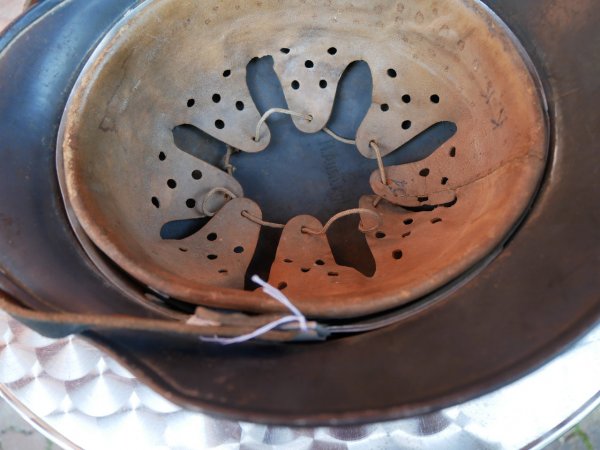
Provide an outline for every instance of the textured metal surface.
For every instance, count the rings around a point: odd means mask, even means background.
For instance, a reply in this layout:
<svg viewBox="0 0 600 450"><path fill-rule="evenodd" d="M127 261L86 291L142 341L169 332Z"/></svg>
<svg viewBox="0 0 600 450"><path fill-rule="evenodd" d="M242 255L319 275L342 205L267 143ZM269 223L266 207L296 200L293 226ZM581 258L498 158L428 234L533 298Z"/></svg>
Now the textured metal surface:
<svg viewBox="0 0 600 450"><path fill-rule="evenodd" d="M339 247L354 243L331 245L328 237L305 234L292 216L282 233L281 248L271 261L262 262L272 284L281 286L303 313L312 317L349 318L393 308L427 294L454 279L491 253L510 234L531 202L546 163L548 131L541 88L529 60L504 24L480 3L471 0L399 2L395 0L373 2L243 2L235 3L156 0L144 2L110 32L82 71L65 112L58 150L63 192L79 223L94 243L128 273L146 285L178 299L204 305L258 311L281 310L252 284L243 290L259 233L248 234L243 245L227 234L244 235L248 220L239 214L219 222L224 247L218 254L207 239L192 234L177 241L165 240L159 231L169 222L205 217L204 203L211 188L226 188L242 195L234 175L208 163L208 144L201 145L194 156L175 145L174 130L185 125L241 151L230 160L239 167L260 151L272 156L253 173L252 184L268 184L273 172L305 174L297 186L290 182L274 187L288 202L303 203L292 191L310 189L322 195L317 204L337 203L344 182L331 189L331 179L350 177L349 164L330 164L328 177L321 179L302 163L295 164L269 145L273 130L265 123L257 141L252 138L261 114L247 83L249 65L258 58L270 57L288 108L302 116L291 116L300 135L320 132L331 120L340 80L352 65L362 60L369 69L370 103L354 135L357 146L346 146L345 153L360 152L363 166L372 167L375 156L371 141L381 149L387 180L384 186L376 169L370 177L371 190L385 199L369 210L386 209L388 233L367 232L365 258L374 259L374 273L362 273L335 260ZM405 152L410 140L447 121L456 125L457 133L421 160L398 165L387 157ZM416 223L411 237L405 240L405 207L418 207L412 214ZM439 208L436 226L422 226L431 208ZM222 276L232 259L240 262L236 276ZM314 229L322 229L318 218L306 218ZM321 153L323 149L306 146L301 153ZM368 175L345 182L367 184ZM351 207L357 207L362 196L356 196ZM446 209L452 220L440 219ZM355 224L350 231L362 238Z"/></svg>
<svg viewBox="0 0 600 450"><path fill-rule="evenodd" d="M600 328L595 329L578 343L573 349L522 380L478 399L429 415L406 420L342 428L287 428L224 420L180 408L154 392L111 358L78 337L55 340L44 338L0 312L0 392L25 416L46 434L66 448L105 449L153 448L190 449L227 448L264 449L268 448L319 449L412 449L416 448L465 450L537 448L568 427L581 413L597 404L600 391Z"/></svg>

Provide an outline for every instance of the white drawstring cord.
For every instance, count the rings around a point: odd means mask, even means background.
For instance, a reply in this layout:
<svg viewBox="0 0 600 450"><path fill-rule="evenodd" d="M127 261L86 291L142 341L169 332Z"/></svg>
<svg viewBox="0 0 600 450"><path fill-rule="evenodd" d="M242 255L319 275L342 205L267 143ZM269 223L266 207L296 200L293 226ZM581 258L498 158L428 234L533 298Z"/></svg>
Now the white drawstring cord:
<svg viewBox="0 0 600 450"><path fill-rule="evenodd" d="M307 331L307 327L306 318L298 309L282 292L263 280L259 276L254 275L251 280L260 285L265 293L285 306L292 312L292 315L282 317L263 326L247 334L230 338L225 338L216 336L212 337L200 337L201 341L218 343L224 345L230 345L249 341L258 337L284 324L288 323L297 322L302 331ZM193 321L193 315L189 322Z"/></svg>

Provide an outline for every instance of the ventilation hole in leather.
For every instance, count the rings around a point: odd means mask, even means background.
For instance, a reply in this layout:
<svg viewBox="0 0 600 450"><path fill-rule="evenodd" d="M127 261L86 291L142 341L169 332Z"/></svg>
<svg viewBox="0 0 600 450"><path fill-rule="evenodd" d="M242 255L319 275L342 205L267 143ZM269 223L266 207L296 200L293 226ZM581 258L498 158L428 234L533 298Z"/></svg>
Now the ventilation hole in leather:
<svg viewBox="0 0 600 450"><path fill-rule="evenodd" d="M190 108L194 106L195 102L196 101L192 98L191 98L187 100L187 106Z"/></svg>
<svg viewBox="0 0 600 450"><path fill-rule="evenodd" d="M397 260L401 259L403 255L402 251L398 249L392 252L392 257Z"/></svg>
<svg viewBox="0 0 600 450"><path fill-rule="evenodd" d="M217 233L212 232L207 235L207 240L211 241L215 241L218 237Z"/></svg>
<svg viewBox="0 0 600 450"><path fill-rule="evenodd" d="M419 175L423 177L427 177L429 175L430 171L428 168L425 168L419 171Z"/></svg>
<svg viewBox="0 0 600 450"><path fill-rule="evenodd" d="M202 172L199 170L196 170L192 171L191 175L194 180L200 180L202 177Z"/></svg>
<svg viewBox="0 0 600 450"><path fill-rule="evenodd" d="M166 154L164 152L160 152L158 156L158 157L160 161L164 161L166 158Z"/></svg>
<svg viewBox="0 0 600 450"><path fill-rule="evenodd" d="M173 179L169 179L167 182L167 186L171 189L175 189L177 186L177 184L175 180Z"/></svg>
<svg viewBox="0 0 600 450"><path fill-rule="evenodd" d="M411 99L411 96L407 94L403 94L401 98L403 102L407 104L410 103Z"/></svg>
<svg viewBox="0 0 600 450"><path fill-rule="evenodd" d="M203 217L199 218L187 219L169 221L162 226L160 232L160 237L165 240L182 240L195 234L205 226L210 221L211 217Z"/></svg>
<svg viewBox="0 0 600 450"><path fill-rule="evenodd" d="M389 105L385 103L383 105L382 103L380 107L381 111L385 112L389 110Z"/></svg>
<svg viewBox="0 0 600 450"><path fill-rule="evenodd" d="M223 129L225 126L225 124L223 120L219 119L218 118L215 122L215 127L218 129Z"/></svg>
<svg viewBox="0 0 600 450"><path fill-rule="evenodd" d="M281 47L280 52L284 54L288 54L290 53L290 49L288 48L282 48Z"/></svg>
<svg viewBox="0 0 600 450"><path fill-rule="evenodd" d="M404 120L401 125L402 129L406 130L410 128L411 126L412 125L410 120Z"/></svg>
<svg viewBox="0 0 600 450"><path fill-rule="evenodd" d="M367 236L359 230L360 226L360 217L356 215L342 218L333 224L326 233L327 238L335 263L341 266L352 267L367 277L371 277L375 274L376 266L375 260L367 241Z"/></svg>
<svg viewBox="0 0 600 450"><path fill-rule="evenodd" d="M161 207L160 206L160 203L158 198L156 197L152 197L151 201L153 205L157 208Z"/></svg>
<svg viewBox="0 0 600 450"><path fill-rule="evenodd" d="M435 104L439 103L440 99L440 97L436 94L434 94L430 96L430 101Z"/></svg>
<svg viewBox="0 0 600 450"><path fill-rule="evenodd" d="M292 89L297 90L300 88L300 84L297 80L293 80L291 84Z"/></svg>
<svg viewBox="0 0 600 450"><path fill-rule="evenodd" d="M442 219L438 217L431 219L431 223L433 224L438 223L442 221Z"/></svg>
<svg viewBox="0 0 600 450"><path fill-rule="evenodd" d="M335 47L331 47L326 51L331 55L335 55L337 53L337 49Z"/></svg>
<svg viewBox="0 0 600 450"><path fill-rule="evenodd" d="M441 182L442 185L446 185L448 181L448 178L446 177L442 177Z"/></svg>
<svg viewBox="0 0 600 450"><path fill-rule="evenodd" d="M207 257L209 260L216 260L218 257L218 255L214 254L211 254L207 255Z"/></svg>
<svg viewBox="0 0 600 450"><path fill-rule="evenodd" d="M421 161L431 155L445 142L449 139L456 133L457 129L456 125L452 122L438 122L420 133L398 148L386 156L386 165L398 165Z"/></svg>
<svg viewBox="0 0 600 450"><path fill-rule="evenodd" d="M309 60L306 60L304 64L306 68L310 68L309 69L314 67L314 65L313 61Z"/></svg>
<svg viewBox="0 0 600 450"><path fill-rule="evenodd" d="M277 289L282 290L284 289L288 286L286 282L283 281L279 283L278 282Z"/></svg>
<svg viewBox="0 0 600 450"><path fill-rule="evenodd" d="M192 125L188 124L182 124L173 128L172 132L173 136L173 141L176 147L192 156L224 170L223 163L223 159L226 152L226 148L225 144L207 133Z"/></svg>
<svg viewBox="0 0 600 450"><path fill-rule="evenodd" d="M215 103L219 103L221 101L221 97L220 94L216 93L212 95L212 101Z"/></svg>
<svg viewBox="0 0 600 450"><path fill-rule="evenodd" d="M358 129L363 121L372 105L372 82L371 71L368 65L365 61L354 61L347 66L339 80L332 109L331 115L327 124L327 127L342 136L356 136ZM352 196L356 198L369 193L369 188L363 190L354 192ZM352 203L348 203L340 207L351 207Z"/></svg>
<svg viewBox="0 0 600 450"><path fill-rule="evenodd" d="M301 272L306 273L308 273L310 270L310 268L303 268L305 267L301 268Z"/></svg>
<svg viewBox="0 0 600 450"><path fill-rule="evenodd" d="M327 81L323 79L319 81L319 84L320 88L325 89L327 86Z"/></svg>
<svg viewBox="0 0 600 450"><path fill-rule="evenodd" d="M192 207L193 209L196 205L196 200L192 199L187 199L186 202L185 201L187 207L191 209Z"/></svg>
<svg viewBox="0 0 600 450"><path fill-rule="evenodd" d="M397 74L396 70L392 68L389 68L387 71L387 75L392 78L396 78Z"/></svg>
<svg viewBox="0 0 600 450"><path fill-rule="evenodd" d="M454 199L449 202L441 204L436 205L432 205L424 204L416 206L404 206L403 208L408 211L415 212L419 212L432 211L436 209L441 207L445 208L449 208L453 206L457 203L458 199L455 195Z"/></svg>
<svg viewBox="0 0 600 450"><path fill-rule="evenodd" d="M244 110L245 105L244 104L242 101L237 101L235 105L237 110L240 111Z"/></svg>
<svg viewBox="0 0 600 450"><path fill-rule="evenodd" d="M378 239L382 239L386 237L386 234L383 232L380 231L375 233L375 237Z"/></svg>
<svg viewBox="0 0 600 450"><path fill-rule="evenodd" d="M413 219L411 218L406 218L408 219L404 219L403 222L405 225L409 225L413 223Z"/></svg>
<svg viewBox="0 0 600 450"><path fill-rule="evenodd" d="M244 252L244 247L242 246L236 246L233 251L235 252L233 253L240 254Z"/></svg>
<svg viewBox="0 0 600 450"><path fill-rule="evenodd" d="M449 156L451 157L455 157L456 155L456 148L454 147L452 147L449 152Z"/></svg>

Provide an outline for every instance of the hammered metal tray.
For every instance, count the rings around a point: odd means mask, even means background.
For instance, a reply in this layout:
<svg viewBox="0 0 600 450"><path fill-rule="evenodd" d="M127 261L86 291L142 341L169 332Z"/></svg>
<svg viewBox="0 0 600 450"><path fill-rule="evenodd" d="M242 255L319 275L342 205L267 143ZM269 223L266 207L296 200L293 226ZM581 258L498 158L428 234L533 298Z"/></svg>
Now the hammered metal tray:
<svg viewBox="0 0 600 450"><path fill-rule="evenodd" d="M352 427L314 428L292 428L268 426L254 423L223 420L181 408L153 391L108 355L76 336L58 340L43 337L0 312L0 393L30 422L64 448L107 449L274 449L379 449L383 450L424 448L446 450L539 449L566 430L600 402L600 327L596 328L582 339L569 351L523 379L482 397L433 414L403 420Z"/></svg>

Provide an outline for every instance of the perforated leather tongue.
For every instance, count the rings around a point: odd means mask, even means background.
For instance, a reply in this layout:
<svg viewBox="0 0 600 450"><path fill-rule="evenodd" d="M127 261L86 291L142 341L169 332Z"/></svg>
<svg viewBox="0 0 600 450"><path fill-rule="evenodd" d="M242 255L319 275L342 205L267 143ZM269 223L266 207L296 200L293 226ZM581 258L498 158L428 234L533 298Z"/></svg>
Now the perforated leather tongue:
<svg viewBox="0 0 600 450"><path fill-rule="evenodd" d="M540 90L526 57L508 30L491 12L474 0L383 2L240 2L161 0L145 2L115 27L90 60L76 84L63 119L59 160L64 162L64 194L84 232L105 255L142 284L180 300L196 304L253 311L272 311L282 309L246 280L255 272L268 275L269 282L283 290L306 315L314 317L354 317L398 306L440 288L485 257L507 237L532 200L547 158L547 129ZM257 99L260 80L250 88L247 66L269 55L285 105ZM262 190L283 199L320 217L304 214L288 217L248 194ZM337 107L357 108L351 100L367 88L371 99L356 127L345 126ZM367 64L371 75L342 90L343 79L357 60ZM174 141L173 129L189 129L196 138L184 149ZM435 134L442 125L453 131L442 138ZM291 120L295 129L282 132L284 124ZM357 193L350 203L340 192ZM296 149L293 158L285 157L288 148ZM288 181L273 186L273 179Z"/></svg>

